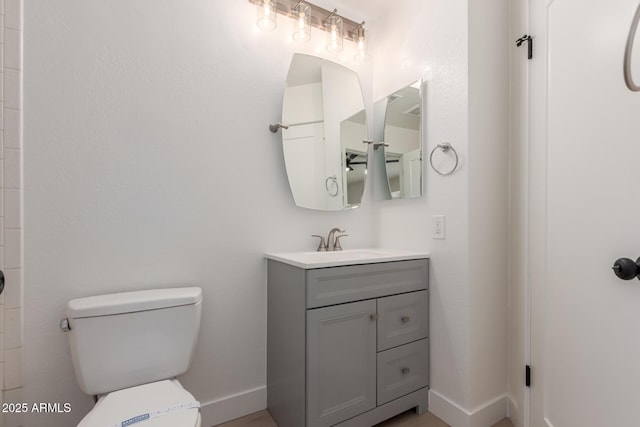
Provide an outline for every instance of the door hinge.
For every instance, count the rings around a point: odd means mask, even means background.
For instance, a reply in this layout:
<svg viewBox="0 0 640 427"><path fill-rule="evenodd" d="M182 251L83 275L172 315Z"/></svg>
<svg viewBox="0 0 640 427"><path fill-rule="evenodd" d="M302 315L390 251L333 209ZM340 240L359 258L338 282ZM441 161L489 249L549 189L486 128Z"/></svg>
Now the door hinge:
<svg viewBox="0 0 640 427"><path fill-rule="evenodd" d="M527 42L527 58L532 60L533 56L533 40L532 36L525 34L525 35L517 40L516 41L516 46L519 47L525 42Z"/></svg>
<svg viewBox="0 0 640 427"><path fill-rule="evenodd" d="M531 367L528 365L526 365L525 370L525 385L526 387L530 387L531 385Z"/></svg>

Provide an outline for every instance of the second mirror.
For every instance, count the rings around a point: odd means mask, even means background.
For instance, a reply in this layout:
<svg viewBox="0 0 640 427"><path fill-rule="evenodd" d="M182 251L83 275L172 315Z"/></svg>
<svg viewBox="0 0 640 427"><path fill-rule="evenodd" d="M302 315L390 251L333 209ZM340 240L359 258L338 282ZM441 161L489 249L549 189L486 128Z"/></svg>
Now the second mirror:
<svg viewBox="0 0 640 427"><path fill-rule="evenodd" d="M421 81L417 81L407 86L398 90L376 103L375 112L384 112L384 118L375 118L376 122L379 120L384 123L381 140L385 142L384 155L385 167L390 198L412 198L421 197L423 193L422 176L422 143L424 110L423 105L425 87Z"/></svg>

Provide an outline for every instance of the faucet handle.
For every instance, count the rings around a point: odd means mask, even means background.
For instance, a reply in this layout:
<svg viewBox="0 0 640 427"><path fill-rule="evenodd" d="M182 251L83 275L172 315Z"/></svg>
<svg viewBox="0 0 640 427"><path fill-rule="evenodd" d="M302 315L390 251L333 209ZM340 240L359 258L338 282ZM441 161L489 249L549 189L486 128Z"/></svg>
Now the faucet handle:
<svg viewBox="0 0 640 427"><path fill-rule="evenodd" d="M340 234L342 235L338 235L335 237L335 241L334 250L337 251L341 251L342 249L339 239L342 237L348 236L348 234Z"/></svg>
<svg viewBox="0 0 640 427"><path fill-rule="evenodd" d="M318 252L327 251L327 245L323 236L317 235L313 235L310 237L316 237L320 238L320 242L318 247L317 250Z"/></svg>

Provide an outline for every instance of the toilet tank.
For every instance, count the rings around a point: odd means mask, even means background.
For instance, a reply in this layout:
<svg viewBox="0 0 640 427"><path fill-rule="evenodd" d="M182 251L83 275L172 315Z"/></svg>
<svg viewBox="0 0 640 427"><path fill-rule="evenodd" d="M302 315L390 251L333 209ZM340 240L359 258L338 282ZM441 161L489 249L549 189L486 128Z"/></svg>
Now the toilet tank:
<svg viewBox="0 0 640 427"><path fill-rule="evenodd" d="M71 300L67 303L66 312L69 328L69 340L75 375L81 389L87 394L96 395L151 382L172 378L187 371L198 336L201 314L202 290L197 287L137 291L96 296Z"/></svg>

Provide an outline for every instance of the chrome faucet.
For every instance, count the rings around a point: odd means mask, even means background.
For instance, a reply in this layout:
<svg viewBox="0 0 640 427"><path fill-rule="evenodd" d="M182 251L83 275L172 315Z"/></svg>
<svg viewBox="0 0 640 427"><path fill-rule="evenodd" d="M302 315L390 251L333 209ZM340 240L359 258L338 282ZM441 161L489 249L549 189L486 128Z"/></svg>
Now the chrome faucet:
<svg viewBox="0 0 640 427"><path fill-rule="evenodd" d="M338 240L342 235L335 236L335 232L344 233L346 230L336 227L335 227L330 230L326 242L326 246L328 251L341 251L342 249Z"/></svg>

